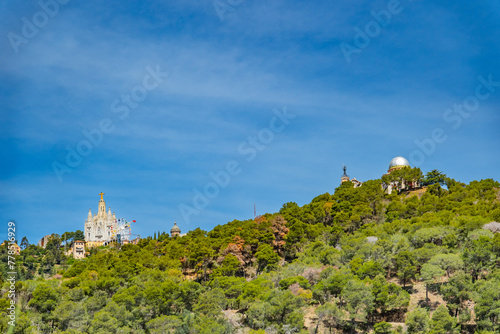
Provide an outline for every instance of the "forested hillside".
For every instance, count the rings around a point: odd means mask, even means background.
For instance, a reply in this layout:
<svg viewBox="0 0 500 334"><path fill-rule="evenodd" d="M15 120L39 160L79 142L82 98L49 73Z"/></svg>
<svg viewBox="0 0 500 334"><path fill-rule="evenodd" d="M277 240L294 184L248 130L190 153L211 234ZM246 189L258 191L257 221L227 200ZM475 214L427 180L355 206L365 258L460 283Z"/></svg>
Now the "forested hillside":
<svg viewBox="0 0 500 334"><path fill-rule="evenodd" d="M346 181L331 194L320 195L302 207L293 202L285 203L279 212L244 221L231 221L208 232L197 229L182 237L171 238L163 232L142 240L138 245L110 246L91 250L90 256L83 260L66 259L57 243L44 249L29 245L17 258L19 280L16 284L18 299L17 325L13 333L363 333L500 333L500 233L491 222L500 222L500 183L490 179L463 184L434 171L423 178L424 188L408 192L385 194L381 186L382 180L369 180L358 188ZM9 285L4 265L1 311L8 306L7 292ZM7 317L3 313L0 325L2 332L8 331ZM1 249L5 259L6 248Z"/></svg>

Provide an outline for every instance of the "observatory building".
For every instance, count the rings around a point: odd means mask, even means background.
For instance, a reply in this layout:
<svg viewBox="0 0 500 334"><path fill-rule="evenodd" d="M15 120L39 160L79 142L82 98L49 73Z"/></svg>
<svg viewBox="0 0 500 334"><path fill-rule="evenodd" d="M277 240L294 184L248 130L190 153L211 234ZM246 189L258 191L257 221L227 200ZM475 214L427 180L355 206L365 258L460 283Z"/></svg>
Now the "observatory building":
<svg viewBox="0 0 500 334"><path fill-rule="evenodd" d="M395 170L400 169L407 167L411 167L410 164L406 158L399 156L392 159L389 164L388 174Z"/></svg>
<svg viewBox="0 0 500 334"><path fill-rule="evenodd" d="M382 185L384 190L390 195L394 189L397 189L398 191L415 189L420 187L420 184L418 180L407 180L404 179L400 180L392 180L387 184L383 183ZM390 161L388 171L385 175L388 175L397 170L405 168L411 168L410 164L406 158L400 156L397 156Z"/></svg>
<svg viewBox="0 0 500 334"><path fill-rule="evenodd" d="M406 168L411 168L409 161L403 157L397 156L390 161L388 170L383 179L382 187L386 193L391 194L393 190L401 191L404 190L411 190L419 188L421 187L419 180L415 179L410 179L414 177L409 175L412 174L402 173L407 179L401 178L401 173L397 173L394 175L390 175L395 171L400 170ZM362 182L348 176L346 172L346 166L343 166L343 170L344 172L341 178L341 184L347 182L352 182L354 188L362 187Z"/></svg>

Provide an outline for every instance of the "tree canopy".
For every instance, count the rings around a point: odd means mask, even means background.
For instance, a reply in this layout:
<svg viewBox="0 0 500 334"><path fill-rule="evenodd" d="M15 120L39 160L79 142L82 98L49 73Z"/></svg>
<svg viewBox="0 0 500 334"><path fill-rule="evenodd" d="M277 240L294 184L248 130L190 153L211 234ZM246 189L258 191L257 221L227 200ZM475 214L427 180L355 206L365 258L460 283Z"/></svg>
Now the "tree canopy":
<svg viewBox="0 0 500 334"><path fill-rule="evenodd" d="M490 179L464 184L449 178L439 171L430 171L423 179L428 185L427 191L386 194L381 186L387 179L366 181L358 188L347 182L336 188L334 194L321 194L304 206L288 201L278 212L243 221L235 220L218 226L207 232L198 228L181 237L173 238L159 231L135 245L111 245L88 250L90 255L80 261L64 255L64 248L83 237L79 231L52 235L45 249L23 240L21 254L16 257L18 322L15 332L27 333L233 333L239 328L251 333L305 333L309 331L349 333L355 332L400 333L395 323L406 326L408 333L458 333L467 329L482 333L500 331L500 234L483 228L500 215L500 183ZM0 246L2 290L0 305L5 310L9 302L7 295L9 289L7 261L8 249ZM391 177L422 180L421 170L403 169ZM8 326L4 310L0 321L0 329L5 332ZM414 292L425 286L427 297L422 299ZM439 303L431 308L428 298Z"/></svg>

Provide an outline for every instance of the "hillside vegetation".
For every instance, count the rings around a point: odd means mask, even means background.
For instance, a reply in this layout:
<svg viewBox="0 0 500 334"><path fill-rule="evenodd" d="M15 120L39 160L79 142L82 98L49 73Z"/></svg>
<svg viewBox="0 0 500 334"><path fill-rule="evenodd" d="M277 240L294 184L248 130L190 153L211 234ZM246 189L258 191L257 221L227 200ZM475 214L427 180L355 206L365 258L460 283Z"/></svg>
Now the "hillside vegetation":
<svg viewBox="0 0 500 334"><path fill-rule="evenodd" d="M16 284L18 299L17 325L13 333L356 333L500 333L500 234L483 227L487 224L500 219L500 183L490 179L463 184L435 173L428 173L423 182L427 185L424 189L387 195L382 191L381 180L369 180L357 189L349 182L344 183L331 194L320 195L302 207L293 202L285 203L279 212L244 221L235 220L207 232L200 229L193 230L185 236L172 238L163 232L143 240L138 244L93 249L89 257L83 260L67 259L62 253L58 239L45 249L30 245L17 258L19 280ZM2 312L8 306L8 282L4 281L0 303ZM3 313L0 324L3 333L8 329L7 319ZM3 281L8 269L2 267Z"/></svg>

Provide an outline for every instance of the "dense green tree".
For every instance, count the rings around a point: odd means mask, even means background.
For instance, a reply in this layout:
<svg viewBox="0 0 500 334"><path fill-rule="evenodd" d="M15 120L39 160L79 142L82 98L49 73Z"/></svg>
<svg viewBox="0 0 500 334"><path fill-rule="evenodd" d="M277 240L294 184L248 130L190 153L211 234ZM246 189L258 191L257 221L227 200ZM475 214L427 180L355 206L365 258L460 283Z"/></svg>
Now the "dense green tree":
<svg viewBox="0 0 500 334"><path fill-rule="evenodd" d="M377 276L378 275L384 275L385 271L380 263L376 261L366 261L368 262L364 262L362 266L358 269L356 273L362 279L367 278L365 277L373 278Z"/></svg>
<svg viewBox="0 0 500 334"><path fill-rule="evenodd" d="M393 334L392 325L386 322L382 321L374 325L374 333L377 334Z"/></svg>
<svg viewBox="0 0 500 334"><path fill-rule="evenodd" d="M402 251L396 255L395 260L398 275L402 281L405 287L408 279L415 278L416 272L417 274L417 269L415 265L416 261L414 253L409 251Z"/></svg>
<svg viewBox="0 0 500 334"><path fill-rule="evenodd" d="M496 331L500 331L500 289L497 288L500 286L500 272L496 271L496 275L492 275L492 277L484 281L478 281L476 284L476 290L478 294L477 299L477 303L475 307L475 311L477 317L476 321L480 329Z"/></svg>
<svg viewBox="0 0 500 334"><path fill-rule="evenodd" d="M264 328L270 325L277 325L281 326L286 325L290 325L297 330L301 330L303 323L303 316L300 307L304 304L301 298L293 295L289 290L273 290L267 294L262 302L257 302L252 304L247 313L247 320L251 328L255 329Z"/></svg>
<svg viewBox="0 0 500 334"><path fill-rule="evenodd" d="M340 263L341 257L341 252L335 248L331 246L329 246L324 248L318 253L320 254L316 253L319 257L320 262L325 265L334 265Z"/></svg>
<svg viewBox="0 0 500 334"><path fill-rule="evenodd" d="M213 334L233 334L234 330L229 322L222 318L214 318L203 316L196 316L190 325L189 323L188 327L187 327L189 331L186 333Z"/></svg>
<svg viewBox="0 0 500 334"><path fill-rule="evenodd" d="M147 322L146 326L151 334L174 333L176 329L182 325L182 320L176 316L172 315L169 316L163 315L153 319Z"/></svg>
<svg viewBox="0 0 500 334"><path fill-rule="evenodd" d="M318 317L318 322L316 326L316 333L320 323L323 322L327 328L329 328L330 334L333 328L338 328L343 322L344 315L343 313L334 302L332 303L326 303L320 306L316 310L316 314Z"/></svg>
<svg viewBox="0 0 500 334"><path fill-rule="evenodd" d="M229 255L226 255L222 263L221 270L222 275L227 276L232 276L236 274L239 271L240 267L240 262L236 256L232 254L227 254Z"/></svg>
<svg viewBox="0 0 500 334"><path fill-rule="evenodd" d="M41 283L37 286L33 292L33 298L29 301L28 305L32 307L37 311L41 313L48 313L54 310L58 303L59 298L59 294L56 289L46 284Z"/></svg>
<svg viewBox="0 0 500 334"><path fill-rule="evenodd" d="M120 290L113 295L112 300L119 305L123 305L128 311L132 311L134 308L139 306L143 298L143 292L138 286L134 285L133 286L120 288Z"/></svg>
<svg viewBox="0 0 500 334"><path fill-rule="evenodd" d="M271 246L267 244L263 244L261 245L260 245L256 253L255 254L256 260L257 258L258 272L259 272L265 269L265 268L270 269L271 269L275 268L279 261L279 257L278 254L276 254Z"/></svg>
<svg viewBox="0 0 500 334"><path fill-rule="evenodd" d="M126 311L124 307L119 307L113 302L111 302L102 309L95 314L90 327L89 331L92 333L106 334L107 333L116 333L122 328L124 329L132 327L131 325L132 316L130 312Z"/></svg>
<svg viewBox="0 0 500 334"><path fill-rule="evenodd" d="M458 272L450 278L446 284L444 284L440 287L440 291L444 299L447 303L449 309L455 312L455 317L457 316L459 311L463 308L464 303L468 300L471 300L473 289L471 276L467 274L463 272Z"/></svg>
<svg viewBox="0 0 500 334"><path fill-rule="evenodd" d="M429 300L428 295L429 285L436 282L437 279L441 277L445 274L445 271L438 266L430 263L425 263L427 264L424 264L421 270L421 278L425 284L426 286L426 301L428 301Z"/></svg>
<svg viewBox="0 0 500 334"><path fill-rule="evenodd" d="M304 289L308 289L310 288L310 284L308 280L301 276L295 276L293 277L289 277L280 281L279 284L282 289L287 289L290 285L294 284L298 284Z"/></svg>
<svg viewBox="0 0 500 334"><path fill-rule="evenodd" d="M421 247L413 251L416 260L416 264L420 267L424 264L428 262L432 257L442 252L446 252L446 248L442 246L438 246L433 243L426 243Z"/></svg>
<svg viewBox="0 0 500 334"><path fill-rule="evenodd" d="M429 327L429 314L425 309L421 308L417 308L409 313L407 315L405 323L407 326L407 330L409 334L426 334Z"/></svg>
<svg viewBox="0 0 500 334"><path fill-rule="evenodd" d="M105 292L100 291L96 291L93 295L84 301L84 307L87 313L92 314L101 309L107 304L108 300L108 299Z"/></svg>
<svg viewBox="0 0 500 334"><path fill-rule="evenodd" d="M323 303L327 301L333 296L337 297L341 295L342 290L350 280L353 280L355 276L347 269L336 270L332 268L331 270L327 270L322 274L322 278L313 288L313 298L321 303Z"/></svg>
<svg viewBox="0 0 500 334"><path fill-rule="evenodd" d="M410 297L409 293L405 291L399 286L393 283L387 282L383 276L379 275L373 279L372 284L372 291L374 298L375 308L381 309L382 313L399 309L404 309L408 306L410 301Z"/></svg>
<svg viewBox="0 0 500 334"><path fill-rule="evenodd" d="M63 301L57 305L53 312L54 317L58 322L58 328L62 330L75 329L82 329L87 325L87 321L86 317L85 310L81 303L76 302L72 301Z"/></svg>
<svg viewBox="0 0 500 334"><path fill-rule="evenodd" d="M219 288L216 288L205 292L199 296L197 304L194 307L194 311L195 311L209 317L216 317L220 316L222 311L226 308L227 302L223 290Z"/></svg>
<svg viewBox="0 0 500 334"><path fill-rule="evenodd" d="M417 248L424 246L424 244L431 243L438 245L442 244L443 240L450 232L446 228L438 226L439 227L434 227L424 228L417 230L413 236L412 241L413 245Z"/></svg>
<svg viewBox="0 0 500 334"><path fill-rule="evenodd" d="M439 184L442 186L446 184L446 181L447 177L445 174L438 170L435 169L426 173L424 179L423 177L422 185L429 186L427 185Z"/></svg>
<svg viewBox="0 0 500 334"><path fill-rule="evenodd" d="M47 243L45 250L45 255L42 260L41 265L41 269L46 273L50 274L54 274L53 269L56 264L60 264L64 257L63 251L61 248L61 240L59 234L52 234Z"/></svg>
<svg viewBox="0 0 500 334"><path fill-rule="evenodd" d="M475 240L471 243L469 247L465 248L461 255L466 271L472 275L473 281L477 280L481 271L485 269L490 267L494 258L494 254L490 250L489 244L489 240L482 238L478 239L480 240Z"/></svg>
<svg viewBox="0 0 500 334"><path fill-rule="evenodd" d="M358 280L349 280L346 285L342 291L341 295L345 309L349 312L350 317L354 324L355 320L365 321L369 313L373 310L374 302L374 297L371 290L370 286L363 282Z"/></svg>
<svg viewBox="0 0 500 334"><path fill-rule="evenodd" d="M445 270L447 276L450 277L450 274L453 272L463 268L463 262L458 254L438 254L430 259L429 263L433 265L437 266L444 270Z"/></svg>
<svg viewBox="0 0 500 334"><path fill-rule="evenodd" d="M449 314L446 306L440 305L434 312L430 321L430 329L429 334L456 334L460 333L460 329L454 318Z"/></svg>
<svg viewBox="0 0 500 334"><path fill-rule="evenodd" d="M83 241L84 240L85 240L84 232L81 230L76 230L74 235L73 238L74 241L79 240Z"/></svg>

